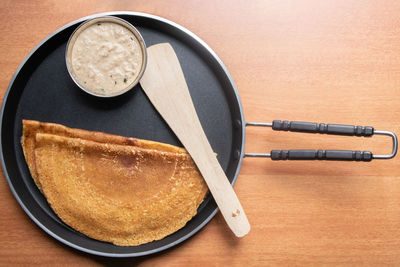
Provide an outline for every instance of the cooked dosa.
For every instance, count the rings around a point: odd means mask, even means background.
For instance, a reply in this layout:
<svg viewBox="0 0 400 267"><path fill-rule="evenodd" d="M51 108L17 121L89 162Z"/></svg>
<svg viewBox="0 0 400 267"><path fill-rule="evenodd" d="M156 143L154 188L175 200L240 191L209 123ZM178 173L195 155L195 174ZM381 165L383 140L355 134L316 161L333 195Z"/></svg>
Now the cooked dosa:
<svg viewBox="0 0 400 267"><path fill-rule="evenodd" d="M196 213L208 190L202 177L190 156L184 149L160 143L74 129L54 124L46 124L30 121L24 121L22 144L29 168L34 167L37 182L51 207L64 222L78 231L92 238L123 246L137 245L161 239L183 227Z"/></svg>
<svg viewBox="0 0 400 267"><path fill-rule="evenodd" d="M35 137L37 133L48 133L67 137L80 138L85 140L89 140L102 143L125 145L133 146L161 151L181 153L187 153L187 151L183 148L163 143L148 140L144 140L130 137L126 137L99 132L69 128L63 125L52 123L41 122L32 120L23 120L23 133L21 139L22 146L24 155L32 177L39 189L41 189L40 181L37 179L37 175L34 157Z"/></svg>

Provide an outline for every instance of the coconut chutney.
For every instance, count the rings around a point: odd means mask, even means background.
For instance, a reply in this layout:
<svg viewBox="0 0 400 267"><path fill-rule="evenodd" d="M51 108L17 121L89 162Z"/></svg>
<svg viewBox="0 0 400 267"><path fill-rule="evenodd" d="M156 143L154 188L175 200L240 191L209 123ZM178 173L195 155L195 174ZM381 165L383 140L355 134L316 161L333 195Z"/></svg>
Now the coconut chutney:
<svg viewBox="0 0 400 267"><path fill-rule="evenodd" d="M117 95L125 91L135 82L140 74L144 63L144 58L141 43L132 31L128 28L118 23L110 21L99 21L92 24L80 31L72 45L70 56L70 62L72 69L72 75L81 87L94 94L107 96L112 95Z"/></svg>

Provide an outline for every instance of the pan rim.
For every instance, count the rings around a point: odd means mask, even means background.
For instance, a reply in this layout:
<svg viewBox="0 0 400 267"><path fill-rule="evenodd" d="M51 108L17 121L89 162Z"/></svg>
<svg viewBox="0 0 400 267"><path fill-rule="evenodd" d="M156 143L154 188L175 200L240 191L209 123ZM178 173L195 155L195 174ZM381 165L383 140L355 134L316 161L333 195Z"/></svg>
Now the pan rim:
<svg viewBox="0 0 400 267"><path fill-rule="evenodd" d="M228 70L216 53L201 39L189 30L178 24L162 17L146 13L127 11L112 11L89 15L78 19L64 25L48 35L34 47L24 59L18 67L11 79L4 95L0 113L0 146L3 148L3 119L8 97L15 80L24 65L39 48L54 36L69 27L77 24L89 19L92 19L103 16L113 16L124 15L142 17L159 21L169 25L183 32L187 35L192 38L208 51L220 66L230 83L236 100L240 115L240 121L235 126L240 128L242 137L237 167L231 184L234 185L240 171L244 155L245 137L245 122L243 110L237 88ZM186 240L202 229L215 215L219 209L217 208L200 224L184 236L168 244L158 248L141 252L127 253L111 253L98 251L80 246L70 242L53 232L38 220L25 205L13 186L12 182L7 170L2 149L1 148L0 158L4 175L11 190L15 198L24 211L32 221L48 234L52 237L64 244L77 250L93 255L118 258L131 257L136 257L148 255L163 251L179 244Z"/></svg>

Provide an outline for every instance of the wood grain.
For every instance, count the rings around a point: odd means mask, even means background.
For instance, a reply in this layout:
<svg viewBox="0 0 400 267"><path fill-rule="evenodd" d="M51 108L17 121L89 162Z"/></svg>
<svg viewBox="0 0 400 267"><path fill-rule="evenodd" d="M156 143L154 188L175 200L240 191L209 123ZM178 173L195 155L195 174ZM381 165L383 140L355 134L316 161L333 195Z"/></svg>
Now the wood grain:
<svg viewBox="0 0 400 267"><path fill-rule="evenodd" d="M141 11L164 17L184 26L196 34L212 47L226 65L237 85L247 121L271 121L275 119L299 120L332 123L371 125L380 130L390 130L400 134L400 2L395 0L336 0L206 1L133 1L129 0L101 1L51 1L1 0L0 5L0 66L0 96L2 100L12 75L29 51L46 36L66 23L93 13L117 10ZM250 234L238 241L224 223L219 213L203 230L179 246L160 254L134 259L110 259L86 255L64 246L47 235L28 218L15 200L2 173L0 179L0 265L94 265L189 266L216 265L220 266L271 265L400 265L400 156L392 160L363 163L339 162L273 162L267 159L245 159L235 188L252 226ZM390 152L390 139L382 137L363 138L276 132L266 129L249 128L246 132L246 152L263 152L272 149L304 148L343 149L366 149L378 153Z"/></svg>
<svg viewBox="0 0 400 267"><path fill-rule="evenodd" d="M166 122L192 157L204 179L220 211L228 226L237 237L242 237L248 234L250 230L250 225L238 198L233 189L228 179L220 165L206 136L196 112L180 63L172 47L168 42L149 46L147 50L148 63L144 74L140 82L141 86L149 99L155 108Z"/></svg>

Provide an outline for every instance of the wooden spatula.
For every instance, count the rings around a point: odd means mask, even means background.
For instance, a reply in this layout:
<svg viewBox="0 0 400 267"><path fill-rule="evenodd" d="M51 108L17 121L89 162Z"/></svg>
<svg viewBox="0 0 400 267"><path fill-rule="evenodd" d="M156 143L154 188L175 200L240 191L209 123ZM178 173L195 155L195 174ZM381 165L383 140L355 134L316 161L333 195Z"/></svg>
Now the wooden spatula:
<svg viewBox="0 0 400 267"><path fill-rule="evenodd" d="M203 130L194 107L179 61L171 45L167 43L163 43L151 46L147 49L148 57L146 70L140 82L143 89L154 106L164 119L179 139L191 156L202 174L222 214L231 229L237 237L241 237L247 234L250 230L250 225L242 207L235 193L224 172L219 164Z"/></svg>

